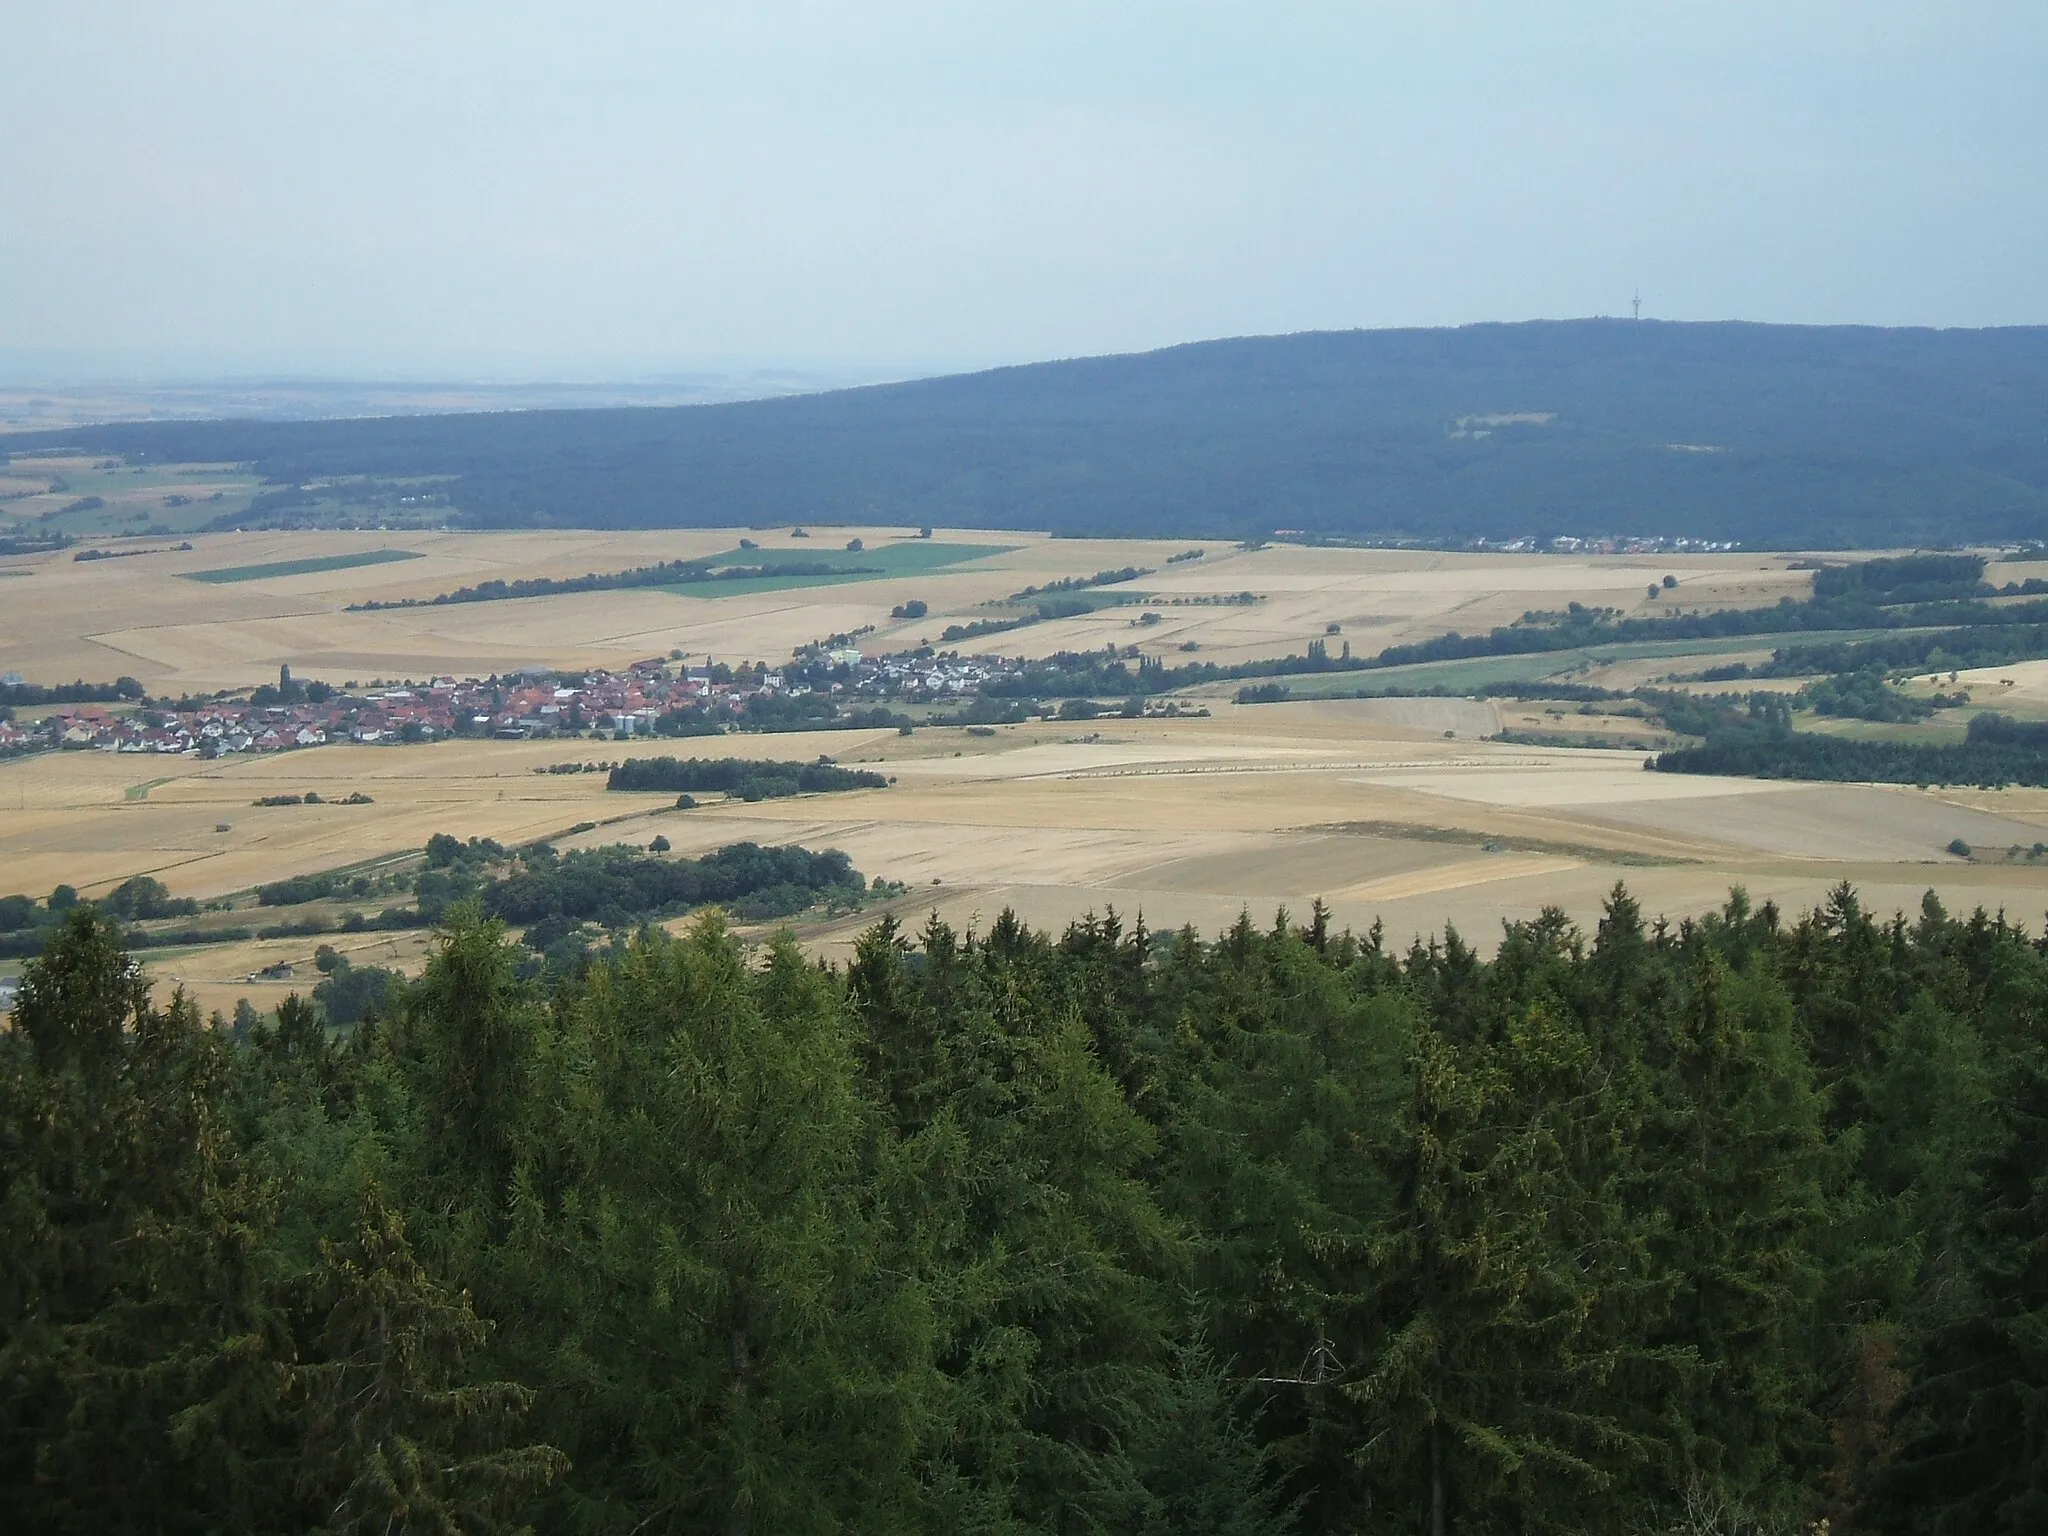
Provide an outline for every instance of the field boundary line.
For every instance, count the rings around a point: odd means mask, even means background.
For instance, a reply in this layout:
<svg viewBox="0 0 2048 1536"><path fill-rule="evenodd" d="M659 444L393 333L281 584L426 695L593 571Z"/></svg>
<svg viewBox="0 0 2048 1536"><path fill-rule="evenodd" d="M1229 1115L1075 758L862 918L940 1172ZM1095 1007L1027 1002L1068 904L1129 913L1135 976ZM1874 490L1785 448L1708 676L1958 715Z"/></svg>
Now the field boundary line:
<svg viewBox="0 0 2048 1536"><path fill-rule="evenodd" d="M1411 761L1338 762L1311 764L1168 764L1092 769L1054 770L1016 776L1012 782L1215 774L1255 774L1339 772L1427 772L1443 769L1499 767L1504 768L1551 766L1551 758L1504 757ZM1616 755L1635 759L1642 754L1624 751Z"/></svg>

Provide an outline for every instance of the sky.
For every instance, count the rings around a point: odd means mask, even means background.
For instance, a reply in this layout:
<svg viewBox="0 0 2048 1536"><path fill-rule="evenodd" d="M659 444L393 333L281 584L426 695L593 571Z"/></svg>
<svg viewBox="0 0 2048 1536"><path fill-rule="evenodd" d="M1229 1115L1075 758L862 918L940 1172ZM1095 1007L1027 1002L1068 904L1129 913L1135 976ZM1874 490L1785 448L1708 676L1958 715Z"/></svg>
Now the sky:
<svg viewBox="0 0 2048 1536"><path fill-rule="evenodd" d="M0 380L277 374L390 378L591 379L793 368L882 377L1134 349L1235 334L1627 313L1635 292L1653 318L1966 326L2048 322L2048 10L2041 0L1569 0L1306 3L1121 0L736 0L732 3L481 0L0 0Z"/></svg>

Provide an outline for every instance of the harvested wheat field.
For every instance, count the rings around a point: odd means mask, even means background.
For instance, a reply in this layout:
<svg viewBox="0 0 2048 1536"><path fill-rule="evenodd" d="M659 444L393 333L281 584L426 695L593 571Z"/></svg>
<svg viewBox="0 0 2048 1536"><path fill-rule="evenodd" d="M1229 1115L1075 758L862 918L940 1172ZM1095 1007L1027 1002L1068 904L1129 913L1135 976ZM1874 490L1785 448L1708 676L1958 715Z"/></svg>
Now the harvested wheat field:
<svg viewBox="0 0 2048 1536"><path fill-rule="evenodd" d="M860 562L845 546L857 537L870 560L918 553L914 529L820 527L801 540L785 530L224 533L122 540L96 547L129 557L77 561L71 551L1 558L0 667L40 682L133 676L158 695L247 687L274 677L279 664L326 682L500 672L524 666L611 667L668 651L778 663L800 644L873 626L861 646L882 652L938 640L946 627L1033 611L1026 590L1133 566L1148 574L1100 591L1131 602L958 643L962 651L1028 655L1129 646L1173 660L1241 661L1301 651L1311 638L1364 653L1457 630L1473 632L1576 601L1641 614L1770 603L1805 591L1812 577L1778 556L1520 556L1168 542L1052 539L1037 534L939 530L931 542L958 557L922 572L813 584L618 590L352 613L351 604L429 599L477 583L614 572L657 562L741 552L750 560ZM923 619L893 620L890 610L914 598L928 605ZM1680 583L1652 600L1647 586L1666 572ZM1202 559L1168 563L1192 547Z"/></svg>
<svg viewBox="0 0 2048 1536"><path fill-rule="evenodd" d="M874 765L897 780L892 788L675 810L671 794L607 793L602 774L536 774L552 762L677 752L673 744L453 742L421 747L342 747L210 762L71 753L0 763L0 889L41 892L64 880L96 895L133 873L154 873L176 896L215 897L288 876L413 852L434 832L582 846L668 837L678 857L745 840L844 848L862 871L910 886L891 906L912 923L936 910L958 926L984 925L1004 908L1054 927L1093 909L1212 932L1247 910L1258 922L1326 900L1341 925L1381 925L1396 943L1452 925L1484 946L1502 921L1556 906L1589 923L1616 880L1625 880L1650 912L1677 917L1720 905L1733 885L1798 912L1846 878L1873 907L1913 911L1931 887L1952 907L2002 908L2019 917L2048 908L2048 868L2029 862L1967 862L1944 851L1958 837L1980 848L2027 847L2048 833L2048 792L1951 792L1650 775L1636 754L1517 746L1443 735L1440 713L1412 719L1351 700L1218 709L1212 718L1005 726L980 737L955 728L719 738L716 754ZM152 966L215 1008L304 986L315 939L279 940L168 952ZM385 964L416 964L421 936L366 934L332 940ZM877 912L805 930L819 953L838 954ZM255 806L264 794L367 792L371 805ZM252 972L291 963L295 976L250 983Z"/></svg>
<svg viewBox="0 0 2048 1536"><path fill-rule="evenodd" d="M270 881L408 856L436 833L573 847L667 837L677 857L746 839L846 849L862 872L909 886L892 904L904 918L984 924L1005 907L1052 927L1095 909L1212 931L1247 911L1261 923L1322 898L1344 925L1381 923L1397 943L1453 924L1476 941L1551 904L1590 922L1617 879L1672 918L1718 906L1733 885L1798 911L1846 878L1876 907L1913 909L1931 886L1951 905L2032 914L2048 906L2048 862L2003 854L2048 838L2048 793L1805 784L1645 774L1640 752L1489 740L1503 729L1546 742L1626 737L1637 721L1534 704L1449 698L1323 699L1240 707L1223 684L1193 690L1211 717L754 736L681 743L449 741L425 746L346 746L212 760L73 751L0 762L0 892L44 893L64 882L91 896L146 873L180 897L216 900ZM0 667L42 682L133 675L156 695L248 686L292 671L337 682L621 664L655 654L780 661L797 645L845 632L872 654L936 640L946 626L1031 613L1028 590L1134 566L1146 574L1088 592L1138 599L961 643L1008 655L1132 646L1169 660L1237 661L1348 643L1360 654L1580 603L1638 613L1773 603L1805 592L1812 576L1779 556L1544 557L1051 539L1037 535L874 529L630 531L199 534L187 550L144 540L133 558L9 557L0 602ZM673 795L607 793L602 775L535 772L557 762L690 753L874 765L896 780L890 789L675 810ZM435 606L426 599L483 581L557 578L738 551L765 562L876 559L898 574L599 591ZM315 939L271 939L165 951L150 964L215 1007L304 985ZM1565 665L1622 682L1701 662L1620 649ZM416 965L424 936L364 934L334 940L387 964ZM2046 689L2030 663L1973 678L1981 697ZM876 912L805 929L820 953L837 953ZM1356 690L1358 673L1295 680L1301 692ZM261 806L263 797L310 793L371 803ZM1459 684L1456 664L1411 670L1413 684ZM891 607L924 601L922 619L891 619ZM407 600L423 605L349 612L351 604Z"/></svg>

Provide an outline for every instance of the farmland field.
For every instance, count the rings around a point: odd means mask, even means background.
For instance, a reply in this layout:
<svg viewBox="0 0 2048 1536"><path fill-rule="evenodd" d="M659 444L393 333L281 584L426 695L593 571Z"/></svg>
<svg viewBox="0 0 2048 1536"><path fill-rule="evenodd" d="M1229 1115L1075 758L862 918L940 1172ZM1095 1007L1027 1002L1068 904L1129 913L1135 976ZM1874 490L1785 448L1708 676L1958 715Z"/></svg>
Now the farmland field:
<svg viewBox="0 0 2048 1536"><path fill-rule="evenodd" d="M883 652L937 639L945 627L1034 611L1008 599L1026 589L1133 565L1151 574L1098 591L1139 600L960 642L962 652L1036 655L1128 645L1165 660L1235 662L1296 652L1337 624L1328 644L1364 654L1456 630L1473 633L1576 600L1638 614L1765 604L1805 592L1811 577L1777 556L1531 557L1275 546L1250 551L1212 540L1201 560L1167 564L1188 542L1087 540L940 530L929 542L902 528L815 529L803 540L784 531L195 533L183 551L150 539L103 546L147 550L131 558L76 562L71 551L0 558L0 570L26 571L0 607L0 668L38 679L133 675L155 694L254 686L287 662L297 676L327 681L501 671L522 666L603 667L670 651L778 662L811 640L872 627L861 646ZM487 581L618 571L668 560L730 555L743 535L757 542L748 559L826 561L900 568L887 576L772 590L742 581L348 613L351 603L421 599ZM220 585L169 578L253 567L297 568ZM914 599L927 604L923 619L892 619L890 611ZM1677 589L1648 599L1647 584L1672 572ZM1577 658L1505 660L1557 671ZM854 536L866 546L857 558L842 547ZM943 568L910 569L938 556Z"/></svg>
<svg viewBox="0 0 2048 1536"><path fill-rule="evenodd" d="M672 795L606 793L602 775L547 775L534 768L599 750L612 759L673 749L659 744L454 743L412 748L343 747L230 761L153 763L94 752L0 762L0 860L7 888L41 892L65 880L94 895L134 873L152 873L177 894L210 898L283 877L416 850L436 831L515 842L547 837L565 848L666 837L680 855L744 840L846 849L860 869L910 886L896 905L907 922L935 909L960 926L984 925L1006 906L1041 924L1112 906L1160 928L1190 923L1211 932L1247 910L1261 923L1322 896L1343 924L1382 922L1398 941L1452 924L1484 946L1500 921L1555 905L1588 922L1615 881L1624 879L1650 912L1679 916L1719 904L1732 884L1796 911L1847 878L1878 908L1914 910L1930 886L1952 904L2032 912L2048 906L2048 868L2028 862L1967 863L1943 851L1958 836L1976 847L2030 846L2048 835L2048 791L1960 792L1646 775L1633 753L1515 748L1443 734L1442 721L1481 726L1459 700L1220 705L1210 719L1011 725L979 737L960 729L726 737L719 753L874 765L898 780L891 789L674 811ZM264 964L308 961L317 939L242 942L151 957L156 973L183 981L210 1007L279 997L295 983L245 981ZM312 789L330 798L364 789L374 804L255 807L262 796ZM814 927L808 941L836 953L872 915ZM356 936L387 963L420 953L407 934ZM1406 720L1379 712L1380 703L1433 710Z"/></svg>
<svg viewBox="0 0 2048 1536"><path fill-rule="evenodd" d="M258 489L258 477L239 465L169 464L133 465L120 460L66 455L37 454L14 457L0 469L0 537L57 533L87 538L142 534L153 537L195 530L246 510Z"/></svg>
<svg viewBox="0 0 2048 1536"><path fill-rule="evenodd" d="M1239 706L1226 685L1193 690L1207 717L722 737L715 754L869 765L896 778L892 789L674 810L674 795L606 793L602 774L537 774L552 762L675 752L670 743L452 741L413 747L342 746L213 760L69 751L0 762L0 892L45 893L62 881L96 896L136 873L204 901L282 878L416 852L434 832L572 847L667 838L678 856L745 840L845 849L863 874L905 883L899 915L983 926L1005 907L1050 926L1101 908L1213 932L1246 910L1261 923L1324 898L1341 924L1382 923L1397 942L1451 925L1485 946L1501 921L1554 905L1587 922L1617 879L1673 919L1718 905L1733 885L1797 911L1846 878L1877 908L1913 910L1931 886L1954 908L2048 908L2048 862L2007 853L2048 839L2048 790L1965 791L1646 774L1642 752L1490 741L1501 730L1599 742L1647 729L1640 720L1504 700L1307 696L1554 677L1632 686L1733 654L1768 654L1771 636L1684 646L1616 646L1292 679L1294 702ZM571 575L732 552L742 531L196 534L192 549L78 563L65 551L0 561L15 577L0 604L0 669L41 681L133 675L156 694L248 687L278 674L343 681L606 665L672 653L779 664L794 647L840 633L872 652L909 648L953 625L1018 613L1024 590L1134 565L1147 574L1098 590L1139 600L987 636L959 647L1013 655L1134 647L1163 661L1245 661L1349 642L1357 655L1581 602L1641 614L1768 604L1805 594L1811 575L1780 556L1510 556L1205 544L1203 559L1167 563L1189 545L867 528L749 533L762 559L859 559L891 574L819 589L692 592L640 589L348 613L351 602L428 597L482 580ZM214 1008L302 989L314 938L167 949L147 961ZM1986 669L1978 691L2019 712L2048 712L2048 662ZM422 935L370 933L335 939L386 965L416 962ZM819 953L839 953L874 911L805 928ZM372 804L257 806L258 799L311 790L328 802L361 791ZM174 577L254 567L263 573L219 586ZM247 979L280 961L301 968L292 980ZM921 619L890 617L911 598L927 604Z"/></svg>
<svg viewBox="0 0 2048 1536"><path fill-rule="evenodd" d="M210 570L183 572L185 579L214 584L223 584L369 566L420 558L419 552L400 549L375 549L354 553L319 556Z"/></svg>
<svg viewBox="0 0 2048 1536"><path fill-rule="evenodd" d="M896 542L874 550L834 550L829 544L803 562L848 568L825 573L703 578L676 582L659 589L687 596L730 597L922 575L974 560L986 559L1010 553L1015 546L943 543L921 540ZM724 557L740 564L759 553L735 551Z"/></svg>

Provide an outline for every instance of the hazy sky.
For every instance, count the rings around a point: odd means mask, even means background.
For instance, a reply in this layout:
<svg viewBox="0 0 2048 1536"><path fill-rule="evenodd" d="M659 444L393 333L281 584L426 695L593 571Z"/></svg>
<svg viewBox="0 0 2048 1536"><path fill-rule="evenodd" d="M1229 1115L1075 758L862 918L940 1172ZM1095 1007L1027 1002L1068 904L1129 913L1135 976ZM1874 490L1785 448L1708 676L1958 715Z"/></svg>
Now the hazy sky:
<svg viewBox="0 0 2048 1536"><path fill-rule="evenodd" d="M1033 0L606 4L603 0L0 0L0 376L262 372L527 378L784 367L909 371L1135 348L1247 332L1625 312L1637 284L1650 316L1958 325L2048 322L2048 4L2041 0L1632 0L1307 4Z"/></svg>

